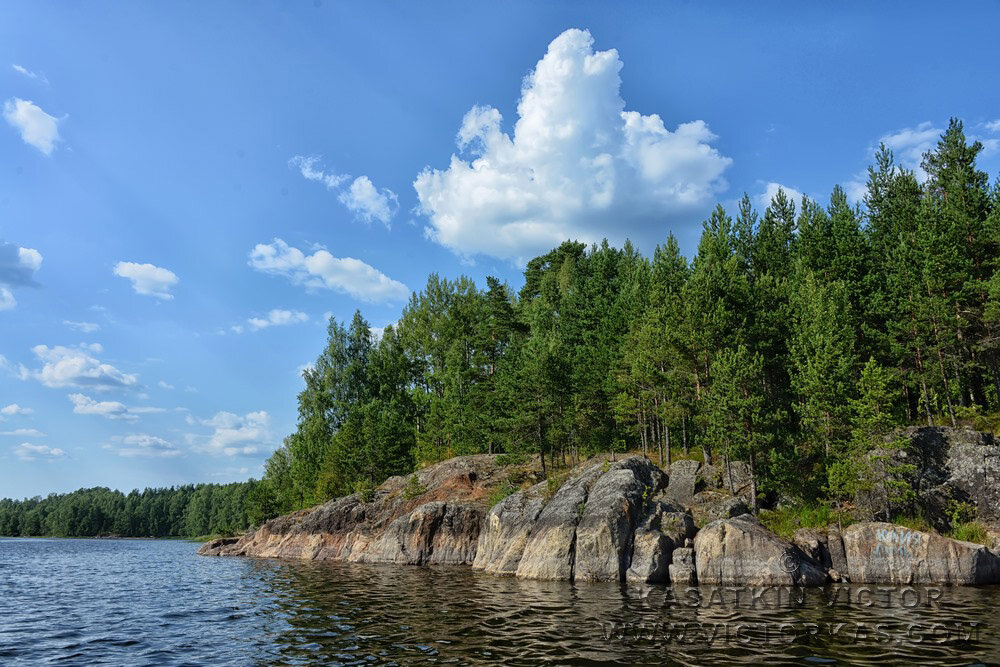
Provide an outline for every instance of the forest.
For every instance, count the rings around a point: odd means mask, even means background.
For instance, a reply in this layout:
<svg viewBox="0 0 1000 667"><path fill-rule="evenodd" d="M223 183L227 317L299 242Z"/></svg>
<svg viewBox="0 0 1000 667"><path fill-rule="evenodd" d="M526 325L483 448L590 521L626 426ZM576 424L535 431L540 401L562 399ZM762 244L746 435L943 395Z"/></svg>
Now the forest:
<svg viewBox="0 0 1000 667"><path fill-rule="evenodd" d="M74 537L112 536L121 537L189 537L238 533L261 521L263 517L252 515L252 508L260 505L251 501L259 483L252 480L245 483L184 485L178 487L134 490L127 494L102 487L82 489L66 494L51 494L45 498L35 498L18 501L7 499L0 500L0 536L41 536Z"/></svg>
<svg viewBox="0 0 1000 667"><path fill-rule="evenodd" d="M746 464L761 505L780 497L836 506L885 475L884 452L900 445L894 431L907 424L968 425L993 431L1000 415L1000 184L976 166L983 144L967 139L961 122L954 119L916 172L902 167L884 145L875 153L862 203L853 206L841 186L834 187L826 206L807 198L795 203L780 189L761 214L746 194L732 213L719 205L705 222L696 255L686 259L672 234L646 258L629 243L619 248L568 241L527 263L520 290L489 276L483 289L466 277L429 276L425 289L413 295L397 323L376 336L359 311L350 322L329 321L327 345L304 375L305 386L298 397L298 426L266 462L264 478L241 485L185 487L128 494L96 489L42 499L0 502L0 534L199 534L244 528L267 518L349 493L370 494L382 480L457 455L490 453L523 460L536 457L544 475L598 453L642 452L663 466L680 457Z"/></svg>
<svg viewBox="0 0 1000 667"><path fill-rule="evenodd" d="M489 276L483 290L466 277L450 280L431 274L423 291L413 294L399 321L376 338L359 312L350 323L330 322L327 346L304 376L297 428L267 462L256 512L271 516L353 492L368 493L384 478L456 455L486 453L538 458L544 474L599 452L641 451L663 465L678 457L745 462L761 503L780 496L808 503L840 504L886 473L885 452L900 444L893 431L906 424L970 425L991 430L1000 412L1000 186L976 166L983 144L967 139L961 122L953 118L934 148L923 156L920 173L901 167L884 144L875 153L862 203L852 206L841 186L834 187L826 207L806 198L796 203L779 190L761 215L746 194L732 214L719 205L704 224L696 255L688 261L671 234L646 258L627 242L623 248L568 242L528 262L519 291Z"/></svg>

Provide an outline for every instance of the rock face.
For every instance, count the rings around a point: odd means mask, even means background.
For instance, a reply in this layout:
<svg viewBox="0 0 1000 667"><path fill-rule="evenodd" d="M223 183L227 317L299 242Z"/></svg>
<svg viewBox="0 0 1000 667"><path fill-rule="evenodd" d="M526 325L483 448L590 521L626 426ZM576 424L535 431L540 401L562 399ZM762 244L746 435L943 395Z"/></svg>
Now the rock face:
<svg viewBox="0 0 1000 667"><path fill-rule="evenodd" d="M671 464L669 470L669 483L663 494L665 498L683 504L687 504L695 494L699 477L698 473L701 467L701 462L694 460L680 460Z"/></svg>
<svg viewBox="0 0 1000 667"><path fill-rule="evenodd" d="M930 584L1000 584L1000 558L981 545L951 539L886 523L873 522L852 525L845 529L843 537L849 578L854 583Z"/></svg>
<svg viewBox="0 0 1000 667"><path fill-rule="evenodd" d="M1000 444L994 436L967 429L944 427L909 427L901 433L907 444L901 450L887 453L893 463L913 465L916 470L904 480L917 492L917 501L921 514L931 522L938 531L949 529L951 509L957 501L975 508L976 519L987 523L1000 521ZM874 489L859 494L856 503L872 518L884 513L886 490L877 485Z"/></svg>
<svg viewBox="0 0 1000 667"><path fill-rule="evenodd" d="M543 496L546 483L540 483L525 491L508 496L494 507L487 515L479 537L477 552L472 568L496 575L509 576L516 573L533 526L545 503Z"/></svg>
<svg viewBox="0 0 1000 667"><path fill-rule="evenodd" d="M748 513L744 500L697 478L706 467L693 462L678 462L671 468L680 479L671 479L647 459L635 456L613 463L591 460L573 469L557 489L544 482L517 491L488 510L486 499L492 488L516 478L490 455L453 458L409 476L388 479L369 500L355 494L272 520L241 538L222 538L205 544L198 552L205 555L268 557L373 563L470 565L484 573L538 579L664 583L674 585L818 586L830 580L860 583L930 584L1000 584L1000 558L986 547L883 523L854 524L841 532L839 527L797 531L791 543L775 535ZM949 448L939 463L922 467L929 489L965 489L990 503L994 490L967 485L987 478L964 465L994 445L972 437ZM699 532L695 520L705 523Z"/></svg>
<svg viewBox="0 0 1000 667"><path fill-rule="evenodd" d="M661 470L643 458L633 457L614 465L594 482L586 499L581 518L576 530L576 548L574 578L578 580L591 581L623 580L632 558L633 534L650 498L664 483L665 477Z"/></svg>
<svg viewBox="0 0 1000 667"><path fill-rule="evenodd" d="M700 530L694 541L696 571L698 584L729 584L763 586L776 585L794 585L813 586L820 585L827 580L826 572L810 562L800 549L770 532L752 516L746 514L735 518L714 521Z"/></svg>
<svg viewBox="0 0 1000 667"><path fill-rule="evenodd" d="M372 501L366 502L357 494L336 499L310 510L304 510L268 521L255 532L228 544L207 543L198 552L205 555L228 555L411 564L471 564L475 558L480 529L486 512L485 499L489 485L499 472L493 457L483 455L451 459L417 473L417 487L426 491L410 499L405 491L409 477L390 478L380 487Z"/></svg>

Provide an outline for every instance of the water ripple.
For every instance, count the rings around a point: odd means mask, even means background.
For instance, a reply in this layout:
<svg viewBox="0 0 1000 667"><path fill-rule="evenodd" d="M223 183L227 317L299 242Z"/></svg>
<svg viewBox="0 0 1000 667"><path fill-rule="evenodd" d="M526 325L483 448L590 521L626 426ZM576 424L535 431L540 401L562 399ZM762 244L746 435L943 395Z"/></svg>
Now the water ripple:
<svg viewBox="0 0 1000 667"><path fill-rule="evenodd" d="M943 588L930 604L907 608L899 604L864 604L859 587L809 592L802 604L755 608L747 604L706 604L712 592L700 589L701 602L692 605L666 587L526 581L475 574L467 568L419 568L196 557L194 543L168 541L0 539L0 660L1 664L258 665L329 664L333 665L494 664L524 665L673 664L892 664L909 661L924 664L993 663L1000 655L1000 635L993 626L1000 588ZM961 634L977 623L975 636Z"/></svg>

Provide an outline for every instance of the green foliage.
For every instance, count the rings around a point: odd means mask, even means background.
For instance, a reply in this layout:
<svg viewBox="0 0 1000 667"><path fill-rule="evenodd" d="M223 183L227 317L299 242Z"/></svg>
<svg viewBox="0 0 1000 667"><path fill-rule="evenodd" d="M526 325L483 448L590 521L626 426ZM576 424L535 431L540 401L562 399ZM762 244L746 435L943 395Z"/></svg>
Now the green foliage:
<svg viewBox="0 0 1000 667"><path fill-rule="evenodd" d="M892 518L891 522L897 525L914 530L924 532L935 532L933 527L928 520L918 514L900 514Z"/></svg>
<svg viewBox="0 0 1000 667"><path fill-rule="evenodd" d="M409 476L406 484L403 489L403 497L407 500L411 500L420 496L421 496L427 492L427 487L420 482L416 474L413 474Z"/></svg>
<svg viewBox="0 0 1000 667"><path fill-rule="evenodd" d="M559 483L552 472L599 453L640 452L666 465L675 458L747 462L756 499L771 500L779 493L811 502L845 503L865 493L877 500L882 517L907 512L912 502L911 472L891 434L906 423L970 423L997 428L988 416L1000 414L1000 183L992 187L975 163L983 147L966 139L961 123L955 120L924 160L925 183L898 165L884 145L876 151L862 205L851 205L842 187L834 187L827 206L778 191L761 214L745 194L732 217L721 205L705 221L695 256L688 261L671 235L646 258L627 243L621 248L568 241L526 263L520 291L488 276L484 290L467 277L429 276L423 289L413 294L398 323L376 340L359 312L348 325L331 320L326 348L304 377L297 429L269 462L264 486L255 495L255 518L306 506L458 454L497 453L500 465L521 465L536 456L550 485Z"/></svg>
<svg viewBox="0 0 1000 667"><path fill-rule="evenodd" d="M262 483L252 480L243 483L187 485L178 487L136 490L127 494L101 487L80 490L65 494L51 494L45 498L37 497L20 501L5 499L0 500L0 536L23 536L91 537L96 536L143 537L188 537L202 535L238 535L260 522L249 500L258 494Z"/></svg>
<svg viewBox="0 0 1000 667"><path fill-rule="evenodd" d="M948 535L953 539L970 542L983 545L987 544L989 537L985 526L981 523L977 521L969 521L954 525Z"/></svg>
<svg viewBox="0 0 1000 667"><path fill-rule="evenodd" d="M517 492L518 488L509 480L491 490L487 500L489 507L493 507L509 496Z"/></svg>
<svg viewBox="0 0 1000 667"><path fill-rule="evenodd" d="M512 466L523 465L529 461L529 457L523 453L505 453L497 456L495 460L498 466Z"/></svg>
<svg viewBox="0 0 1000 667"><path fill-rule="evenodd" d="M832 525L848 526L852 521L848 514L834 511L828 504L808 505L796 504L781 507L771 510L763 510L757 515L763 525L776 534L786 539L790 540L797 530L804 528L824 529Z"/></svg>

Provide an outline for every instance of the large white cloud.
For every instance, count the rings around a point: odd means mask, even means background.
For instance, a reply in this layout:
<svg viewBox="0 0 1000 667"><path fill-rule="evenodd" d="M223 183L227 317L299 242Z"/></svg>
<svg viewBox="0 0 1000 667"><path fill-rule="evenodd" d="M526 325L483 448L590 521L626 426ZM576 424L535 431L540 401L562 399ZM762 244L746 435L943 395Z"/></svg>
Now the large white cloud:
<svg viewBox="0 0 1000 667"><path fill-rule="evenodd" d="M112 365L100 361L94 355L103 352L102 346L96 343L71 347L38 345L32 348L35 355L42 363L42 368L32 371L22 367L21 375L25 378L34 378L49 387L84 387L102 390L133 387L137 385L138 376L134 374L124 373Z"/></svg>
<svg viewBox="0 0 1000 667"><path fill-rule="evenodd" d="M13 127L19 131L22 139L26 143L33 146L46 155L50 155L54 149L56 142L60 139L58 129L59 119L48 114L38 106L31 101L18 98L11 98L4 103L3 114L6 121Z"/></svg>
<svg viewBox="0 0 1000 667"><path fill-rule="evenodd" d="M358 217L367 223L378 220L388 228L399 207L397 195L390 189L376 187L368 176L363 175L353 179L350 174L343 174L327 171L321 166L319 156L306 156L296 155L289 161L290 165L298 168L303 178L323 184L327 189L338 191L338 200ZM350 185L345 188L340 187L351 180Z"/></svg>
<svg viewBox="0 0 1000 667"><path fill-rule="evenodd" d="M194 450L229 456L244 455L251 455L257 452L260 448L270 446L274 440L270 430L270 415L265 411L250 412L242 416L221 410L209 419L191 421L212 428L213 432L209 435L190 434L186 437Z"/></svg>
<svg viewBox="0 0 1000 667"><path fill-rule="evenodd" d="M294 283L303 285L309 288L326 288L344 292L356 298L371 302L404 302L410 295L409 289L403 284L390 278L373 267L358 259L335 257L325 249L320 249L309 256L278 238L269 244L259 244L251 251L249 265L260 272L286 277Z"/></svg>
<svg viewBox="0 0 1000 667"><path fill-rule="evenodd" d="M429 217L428 236L464 256L480 254L522 261L569 238L592 242L605 237L618 244L628 237L643 243L664 239L669 224L698 222L717 194L727 187L722 175L732 161L709 144L716 138L703 120L682 123L671 132L659 115L627 111L620 93L622 63L615 49L595 52L590 32L573 29L559 35L523 83L516 124L511 135L501 129L501 113L492 107L474 106L466 115L456 138L460 150L468 152L468 159L453 154L447 170L425 168L414 181L420 211Z"/></svg>
<svg viewBox="0 0 1000 667"><path fill-rule="evenodd" d="M178 277L170 270L148 263L118 262L113 270L115 275L129 279L136 294L153 296L160 299L169 300L174 298L169 290L180 281Z"/></svg>

